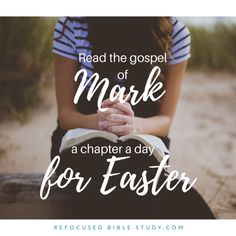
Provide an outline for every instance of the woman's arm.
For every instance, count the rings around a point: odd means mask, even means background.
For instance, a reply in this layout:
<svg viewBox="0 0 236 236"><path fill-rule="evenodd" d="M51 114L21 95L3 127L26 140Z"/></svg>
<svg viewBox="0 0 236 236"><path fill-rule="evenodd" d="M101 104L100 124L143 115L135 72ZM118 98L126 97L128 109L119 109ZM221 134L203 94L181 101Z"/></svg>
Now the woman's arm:
<svg viewBox="0 0 236 236"><path fill-rule="evenodd" d="M74 103L73 102L74 95L76 90L74 79L74 75L77 73L78 65L76 61L54 54L55 76L56 95L57 99L57 103L58 115L60 127L64 130L66 130L80 127L81 128L85 128L98 129L97 114L87 115L82 114L77 111Z"/></svg>
<svg viewBox="0 0 236 236"><path fill-rule="evenodd" d="M165 86L166 92L162 99L162 101L160 104L159 115L148 118L134 118L136 125L135 123L137 133L141 133L152 134L158 136L167 136L171 125L176 108L180 93L182 80L184 76L186 69L187 61L177 64L169 65L167 69L167 73L165 77Z"/></svg>
<svg viewBox="0 0 236 236"><path fill-rule="evenodd" d="M135 116L129 103L122 104L117 102L117 103L111 105L111 107L119 110L123 112L123 114L118 114L106 112L98 118L103 121L103 125L106 127L105 130L112 132L118 135L125 135L131 133L136 133L151 134L156 136L160 136L164 137L168 135L169 131L171 125L178 101L183 77L186 70L187 61L183 62L178 64L168 66L167 73L165 77L165 88L166 92L162 99L161 104L158 104L159 108L159 114L155 116L147 118L141 118ZM110 103L106 99L103 103ZM112 122L116 122L119 124L112 124Z"/></svg>
<svg viewBox="0 0 236 236"><path fill-rule="evenodd" d="M117 125L109 126L108 131L110 131L119 134L126 134L131 132L136 133L141 133L152 134L158 136L165 136L168 134L179 96L182 79L186 69L186 61L179 64L169 66L167 72L165 79L166 81L166 92L164 97L160 106L160 113L159 115L147 118L143 118L135 117L132 111L126 115L117 117L117 114L111 114L114 120L110 119L112 123ZM73 102L74 95L76 90L75 83L73 78L77 71L77 62L55 54L54 59L55 68L56 88L57 104L59 123L62 129L66 130L80 127L83 128L100 129L98 122L99 119L98 114L85 115L78 112L74 103ZM123 105L118 104L122 106L113 108L120 110L125 113L126 112L121 110ZM129 125L119 125L123 122Z"/></svg>

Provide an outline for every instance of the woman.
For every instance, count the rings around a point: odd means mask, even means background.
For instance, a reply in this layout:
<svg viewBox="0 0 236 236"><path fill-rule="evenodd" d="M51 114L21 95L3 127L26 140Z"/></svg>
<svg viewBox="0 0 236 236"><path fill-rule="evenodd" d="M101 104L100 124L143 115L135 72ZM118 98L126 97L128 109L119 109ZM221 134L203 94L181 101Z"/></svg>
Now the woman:
<svg viewBox="0 0 236 236"><path fill-rule="evenodd" d="M187 62L190 56L190 34L187 28L177 20L169 17L151 17L139 18L135 17L109 18L60 18L56 25L54 36L54 44L53 48L55 64L56 90L58 109L58 128L53 132L51 158L58 154L62 138L67 130L80 127L85 128L105 130L118 135L123 135L134 133L152 134L162 138L166 145L169 146L168 135L180 93L181 82L185 73ZM83 213L78 217L88 218L213 218L212 214L205 203L194 189L185 195L178 189L172 192L165 191L157 198L150 195L141 199L129 192L120 191L105 200L91 190L90 197L80 197L80 209ZM102 107L109 108L103 112L98 111L96 95L90 102L86 98L85 92L76 105L72 102L78 85L73 80L74 76L79 69L86 69L89 78L96 71L101 78L110 78L110 88L117 84L128 88L132 85L142 93L149 74L154 66L159 66L161 70L160 81L164 83L165 94L160 101L154 102L150 100L139 102L136 106L131 106L128 101L123 104L117 100L112 102L108 99L103 100ZM78 55L83 53L87 55L102 55L105 51L108 55L112 53L129 56L134 55L167 55L168 60L161 63L139 63L134 66L128 62L112 62L108 60L104 63L95 63L83 61L78 61ZM87 169L98 178L98 166L102 163L87 160L77 163L69 157L63 158L63 168L69 165L73 168ZM153 158L147 161L143 157L142 162L132 159L128 168L134 167L136 172L152 163L157 163ZM87 214L82 209L82 205L95 203L92 208L96 210ZM128 70L128 79L118 80L117 72ZM104 212L104 204L109 206L114 210ZM191 212L189 206L197 206L198 212ZM99 143L104 144L104 140L91 140L95 144ZM187 210L180 212L183 207L183 203L187 205ZM120 206L114 207L118 203L123 204L122 211ZM139 144L131 142L131 146ZM163 173L162 180L166 179ZM120 170L127 168L123 166ZM135 210L138 206L139 211Z"/></svg>

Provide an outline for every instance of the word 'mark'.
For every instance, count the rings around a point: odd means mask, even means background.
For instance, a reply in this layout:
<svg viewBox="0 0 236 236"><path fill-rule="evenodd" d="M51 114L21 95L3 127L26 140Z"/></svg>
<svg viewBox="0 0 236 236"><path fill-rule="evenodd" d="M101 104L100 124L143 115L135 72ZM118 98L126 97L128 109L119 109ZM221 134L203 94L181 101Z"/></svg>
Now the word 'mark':
<svg viewBox="0 0 236 236"><path fill-rule="evenodd" d="M132 106L137 104L141 101L146 101L150 98L154 102L158 100L165 94L166 90L161 91L163 87L163 83L157 80L162 70L156 65L151 71L145 85L144 91L140 95L140 92L136 89L134 85L130 85L129 91L126 91L126 88L119 85L115 85L110 92L109 99L114 102L118 98L121 103L125 103L129 99ZM87 100L90 101L94 95L96 91L100 88L100 92L97 101L97 106L100 111L104 111L108 108L102 108L101 105L107 91L109 87L109 79L107 78L99 79L99 74L95 73L89 78L88 78L86 69L80 69L76 74L74 78L76 82L82 74L82 78L74 97L74 104L77 104L82 93L84 92L85 88L89 86L89 89L87 93ZM130 96L125 96L126 93Z"/></svg>

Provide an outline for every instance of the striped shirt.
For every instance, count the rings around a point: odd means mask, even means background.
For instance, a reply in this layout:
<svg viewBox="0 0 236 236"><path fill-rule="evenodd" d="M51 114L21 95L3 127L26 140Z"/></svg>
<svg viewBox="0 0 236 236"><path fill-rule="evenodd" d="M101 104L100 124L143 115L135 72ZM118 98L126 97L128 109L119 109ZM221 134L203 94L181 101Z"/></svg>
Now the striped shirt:
<svg viewBox="0 0 236 236"><path fill-rule="evenodd" d="M78 56L81 52L87 55L92 55L92 46L88 39L88 23L81 18L81 21L77 20L76 21L71 18L62 17L57 21L54 32L53 52L64 57L74 60L78 61ZM173 31L172 36L172 45L171 54L168 60L168 64L176 64L184 61L190 58L190 47L191 39L189 30L181 22L176 19L172 18ZM93 74L93 64L90 62L84 62L79 64L81 69L86 69L89 77ZM64 35L60 37L62 35L63 25L66 20Z"/></svg>

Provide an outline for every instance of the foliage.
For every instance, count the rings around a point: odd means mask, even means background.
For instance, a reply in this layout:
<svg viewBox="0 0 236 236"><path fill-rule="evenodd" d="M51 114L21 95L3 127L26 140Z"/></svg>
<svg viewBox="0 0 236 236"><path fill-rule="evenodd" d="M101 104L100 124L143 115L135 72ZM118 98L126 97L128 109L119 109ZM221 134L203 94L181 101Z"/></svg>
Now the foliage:
<svg viewBox="0 0 236 236"><path fill-rule="evenodd" d="M38 101L39 97L39 86L43 76L48 72L51 66L51 56L52 36L55 20L56 19L51 18L27 17L6 17L4 18L0 18L0 55L1 53L0 62L0 110L2 114L8 112L9 112L20 120L25 121L27 109Z"/></svg>
<svg viewBox="0 0 236 236"><path fill-rule="evenodd" d="M192 56L190 60L190 69L204 70L219 71L224 71L235 72L236 70L236 25L231 25L219 24L214 27L210 29L195 27L190 27L191 37L192 41L191 46L191 54Z"/></svg>

